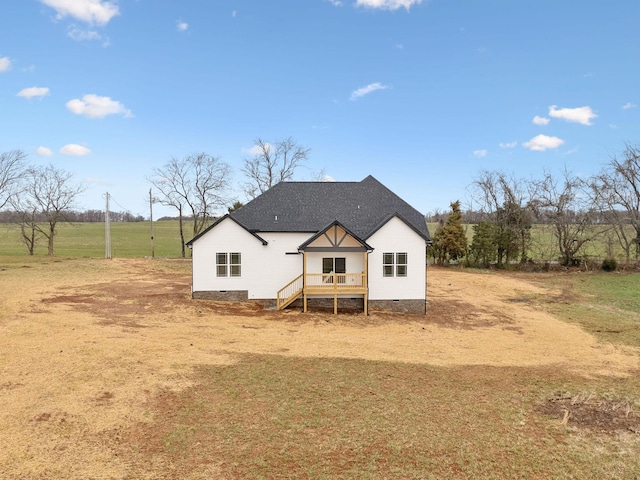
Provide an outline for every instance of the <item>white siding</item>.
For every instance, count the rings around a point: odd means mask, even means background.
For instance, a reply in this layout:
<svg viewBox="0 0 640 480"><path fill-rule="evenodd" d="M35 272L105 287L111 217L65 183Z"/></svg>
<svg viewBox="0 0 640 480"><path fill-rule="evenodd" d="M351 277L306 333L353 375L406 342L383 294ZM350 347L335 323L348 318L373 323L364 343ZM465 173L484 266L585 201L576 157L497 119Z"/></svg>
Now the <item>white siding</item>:
<svg viewBox="0 0 640 480"><path fill-rule="evenodd" d="M265 233L259 235L269 243L265 245L231 219L226 219L193 243L193 291L218 291L247 290L250 299L274 299L278 290L302 273L302 255L286 255L287 252L296 253L298 246L308 240L309 234L299 233ZM237 252L241 253L241 277L216 277L216 253L226 253Z"/></svg>
<svg viewBox="0 0 640 480"><path fill-rule="evenodd" d="M316 273L323 273L322 268L323 268L322 261L323 258L345 258L346 268L346 273L363 273L364 269L364 252L307 252L307 273L313 274Z"/></svg>
<svg viewBox="0 0 640 480"><path fill-rule="evenodd" d="M367 239L367 243L373 247L374 251L369 254L369 264L368 268L369 280L369 299L374 300L385 300L422 299L426 298L426 247L425 240L399 219L395 216L373 235ZM383 253L396 253L405 251L408 255L407 277L383 277Z"/></svg>

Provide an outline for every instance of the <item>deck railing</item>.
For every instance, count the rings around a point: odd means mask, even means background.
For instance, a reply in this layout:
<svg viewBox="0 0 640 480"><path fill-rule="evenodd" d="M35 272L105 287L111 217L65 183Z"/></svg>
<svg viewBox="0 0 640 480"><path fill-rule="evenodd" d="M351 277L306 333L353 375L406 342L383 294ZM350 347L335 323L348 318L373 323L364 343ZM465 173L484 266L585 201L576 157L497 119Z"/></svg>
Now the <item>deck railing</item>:
<svg viewBox="0 0 640 480"><path fill-rule="evenodd" d="M307 274L306 277L305 287L336 289L345 289L357 287L362 287L366 286L364 273L357 274L347 273L331 273L327 274Z"/></svg>
<svg viewBox="0 0 640 480"><path fill-rule="evenodd" d="M308 292L313 295L332 294L337 294L341 292L345 294L353 293L358 294L366 293L366 277L364 273L355 274L347 273L331 273L327 274L306 274L303 282L303 274L297 277L277 292L277 308L281 309L287 306L297 299L304 292Z"/></svg>

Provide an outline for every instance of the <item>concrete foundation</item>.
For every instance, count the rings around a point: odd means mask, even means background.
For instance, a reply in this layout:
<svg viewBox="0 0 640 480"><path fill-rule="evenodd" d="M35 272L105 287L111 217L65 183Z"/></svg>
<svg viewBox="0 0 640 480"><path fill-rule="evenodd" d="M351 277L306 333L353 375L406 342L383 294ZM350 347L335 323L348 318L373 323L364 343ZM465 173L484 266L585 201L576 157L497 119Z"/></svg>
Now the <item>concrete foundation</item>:
<svg viewBox="0 0 640 480"><path fill-rule="evenodd" d="M422 314L426 314L426 299L405 299L401 300L369 300L369 310L382 310L403 313Z"/></svg>
<svg viewBox="0 0 640 480"><path fill-rule="evenodd" d="M196 291L192 293L192 299L198 299L220 301L227 301L240 302L248 300L248 290L239 290L237 291Z"/></svg>
<svg viewBox="0 0 640 480"><path fill-rule="evenodd" d="M368 300L369 310L377 310L401 313L422 314L426 314L426 300L422 299L406 299L404 300ZM248 291L244 290L237 291L201 291L193 292L192 298L205 300L239 302L249 301L248 297ZM308 311L319 310L333 310L334 303L333 298L311 297L307 298ZM342 310L364 310L364 300L361 296L360 298L338 298L338 313ZM261 305L265 308L276 308L276 299L252 299L250 301ZM286 308L293 309L303 309L303 300L302 296Z"/></svg>

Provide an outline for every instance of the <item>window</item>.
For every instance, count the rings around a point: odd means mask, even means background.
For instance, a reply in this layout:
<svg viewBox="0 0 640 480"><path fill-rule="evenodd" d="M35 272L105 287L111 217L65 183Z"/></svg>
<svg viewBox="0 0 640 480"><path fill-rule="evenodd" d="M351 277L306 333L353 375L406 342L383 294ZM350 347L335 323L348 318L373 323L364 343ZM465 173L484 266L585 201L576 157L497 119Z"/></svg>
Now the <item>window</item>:
<svg viewBox="0 0 640 480"><path fill-rule="evenodd" d="M398 253L383 253L383 276L386 277L407 277L407 252L400 252Z"/></svg>
<svg viewBox="0 0 640 480"><path fill-rule="evenodd" d="M229 276L234 277L241 277L241 253L216 253L216 275L219 277L225 277Z"/></svg>
<svg viewBox="0 0 640 480"><path fill-rule="evenodd" d="M332 273L342 273L342 274L346 273L346 258L323 258L323 274Z"/></svg>
<svg viewBox="0 0 640 480"><path fill-rule="evenodd" d="M396 276L401 277L407 277L407 253L396 253Z"/></svg>
<svg viewBox="0 0 640 480"><path fill-rule="evenodd" d="M342 257L336 258L331 258L327 257L322 259L323 274L346 274L346 258ZM333 275L326 275L322 277L324 283L333 283L334 281ZM346 277L345 275L337 275L337 283L345 283Z"/></svg>

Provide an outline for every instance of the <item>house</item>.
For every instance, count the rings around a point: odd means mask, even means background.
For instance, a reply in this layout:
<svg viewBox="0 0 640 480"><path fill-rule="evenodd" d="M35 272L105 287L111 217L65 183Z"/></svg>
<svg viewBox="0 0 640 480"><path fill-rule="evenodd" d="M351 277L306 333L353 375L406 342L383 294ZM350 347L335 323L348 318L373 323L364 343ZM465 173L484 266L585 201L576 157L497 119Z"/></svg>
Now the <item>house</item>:
<svg viewBox="0 0 640 480"><path fill-rule="evenodd" d="M360 182L281 182L232 213L222 217L186 244L192 249L192 298L197 299L230 300L239 301L254 300L284 308L296 302L306 311L310 305L332 305L335 313L339 307L356 306L367 312L369 307L416 313L426 313L426 245L431 243L424 216L374 178L369 176Z"/></svg>

